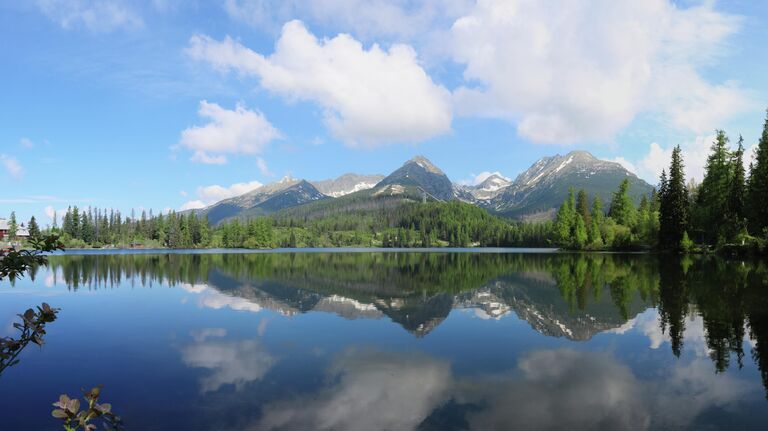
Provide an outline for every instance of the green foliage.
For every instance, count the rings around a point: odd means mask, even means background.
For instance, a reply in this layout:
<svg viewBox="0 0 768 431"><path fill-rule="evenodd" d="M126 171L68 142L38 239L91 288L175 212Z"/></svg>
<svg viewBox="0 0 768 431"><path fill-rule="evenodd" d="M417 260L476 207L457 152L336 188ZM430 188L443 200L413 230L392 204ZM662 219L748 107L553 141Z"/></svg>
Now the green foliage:
<svg viewBox="0 0 768 431"><path fill-rule="evenodd" d="M575 209L574 192L572 188L571 188L567 199L563 203L557 212L555 224L555 236L558 245L569 247L573 244L573 238L572 234L575 227L577 214Z"/></svg>
<svg viewBox="0 0 768 431"><path fill-rule="evenodd" d="M718 130L705 167L705 175L696 195L696 201L691 214L691 228L695 234L695 238L699 242L712 244L721 236L725 236L725 228L726 222L729 218L728 209L728 202L729 192L731 188L733 167L731 154L728 148L728 138L723 131Z"/></svg>
<svg viewBox="0 0 768 431"><path fill-rule="evenodd" d="M728 234L732 237L738 235L746 226L745 222L746 214L746 186L745 171L743 163L744 150L743 139L740 135L737 149L734 153L731 161L732 169L731 182L729 186L727 209L727 215L726 226L730 227Z"/></svg>
<svg viewBox="0 0 768 431"><path fill-rule="evenodd" d="M5 249L0 249L0 280L8 278L13 282L17 277L22 277L25 272L34 266L46 264L47 259L44 253L60 250L64 248L57 235L49 235L45 237L34 237L30 238L31 249L16 250L15 248Z"/></svg>
<svg viewBox="0 0 768 431"><path fill-rule="evenodd" d="M587 226L591 225L591 215L589 207L588 198L586 191L584 189L580 189L576 201L576 212L582 217L584 222Z"/></svg>
<svg viewBox="0 0 768 431"><path fill-rule="evenodd" d="M52 308L46 303L42 303L42 305L37 307L37 311L30 309L23 313L18 315L21 319L21 323L15 322L12 326L21 332L20 338L16 339L9 337L0 337L0 374L9 367L18 363L17 357L21 352L30 342L40 346L44 344L43 336L46 334L45 325L56 320L59 309Z"/></svg>
<svg viewBox="0 0 768 431"><path fill-rule="evenodd" d="M669 178L667 181L665 173L662 173L662 181L660 187L660 203L659 216L660 224L658 245L664 249L676 249L680 246L683 235L688 229L689 217L689 194L685 182L684 166L680 147L676 146L672 153Z"/></svg>
<svg viewBox="0 0 768 431"><path fill-rule="evenodd" d="M423 247L446 246L455 247L478 246L543 246L548 244L551 236L551 223L522 224L493 216L483 209L472 205L456 201L423 203L400 199L395 201L388 197L377 200L356 201L340 198L340 202L321 202L310 208L297 207L271 216L276 230L277 242L283 246L289 246L291 233L296 237L296 245L300 247L336 247L349 246L368 247L372 246L389 247Z"/></svg>
<svg viewBox="0 0 768 431"><path fill-rule="evenodd" d="M578 199L574 201L573 190L558 211L555 223L554 234L558 245L565 248L583 250L617 249L621 250L634 249L653 245L658 229L658 213L652 212L648 197L642 196L640 211L636 210L629 194L630 183L626 180L620 183L610 206L611 212L609 217L605 217L599 197L595 197L591 211L586 210L587 195L584 190L580 190Z"/></svg>
<svg viewBox="0 0 768 431"><path fill-rule="evenodd" d="M573 247L577 249L583 249L588 243L588 234L584 219L580 214L576 214L576 221L573 234Z"/></svg>
<svg viewBox="0 0 768 431"><path fill-rule="evenodd" d="M41 234L39 226L36 220L35 216L32 216L28 224L28 231L31 238L38 238Z"/></svg>
<svg viewBox="0 0 768 431"><path fill-rule="evenodd" d="M768 225L768 205L765 204L765 200L768 195L768 109L762 133L758 143L753 164L751 166L748 184L748 192L747 203L749 227L751 232L758 233L762 232Z"/></svg>
<svg viewBox="0 0 768 431"><path fill-rule="evenodd" d="M341 203L319 202L311 208L296 207L273 215L249 219L234 219L211 230L205 218L200 218L191 213L183 214L171 213L148 218L143 212L141 219L122 218L119 212L95 210L80 211L77 207L70 208L64 216L63 239L69 248L106 245L122 247L145 247L155 245L171 248L194 248L213 247L236 248L311 247L388 247L545 246L550 244L552 223L518 223L490 215L487 211L472 205L455 201L422 203L402 199L395 201L390 199L351 201L354 208L340 207L346 201L340 197ZM73 221L76 215L80 220L76 228Z"/></svg>
<svg viewBox="0 0 768 431"><path fill-rule="evenodd" d="M15 239L17 235L18 230L18 226L15 212L11 212L9 222L9 226L8 233L11 240Z"/></svg>
<svg viewBox="0 0 768 431"><path fill-rule="evenodd" d="M613 195L608 214L608 216L613 218L618 224L626 226L631 226L635 224L636 211L629 193L630 184L628 179L624 179L619 186L618 190Z"/></svg>
<svg viewBox="0 0 768 431"><path fill-rule="evenodd" d="M683 252L689 252L693 249L694 245L693 241L689 238L687 231L685 231L682 238L679 246L679 250Z"/></svg>

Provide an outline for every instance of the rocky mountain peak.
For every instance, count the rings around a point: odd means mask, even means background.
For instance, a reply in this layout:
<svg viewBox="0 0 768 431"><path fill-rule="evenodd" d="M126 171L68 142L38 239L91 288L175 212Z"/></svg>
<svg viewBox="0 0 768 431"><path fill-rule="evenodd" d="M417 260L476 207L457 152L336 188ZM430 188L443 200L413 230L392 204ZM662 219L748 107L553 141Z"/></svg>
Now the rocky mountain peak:
<svg viewBox="0 0 768 431"><path fill-rule="evenodd" d="M402 165L402 166L378 183L377 187L377 191L388 191L388 194L405 194L419 197L425 194L430 198L441 200L450 200L454 198L453 184L443 172L431 162L423 156L416 156Z"/></svg>
<svg viewBox="0 0 768 431"><path fill-rule="evenodd" d="M419 166L429 172L442 175L445 175L442 170L441 170L425 157L420 155L417 155L405 163L404 166L406 166L410 164L414 164Z"/></svg>

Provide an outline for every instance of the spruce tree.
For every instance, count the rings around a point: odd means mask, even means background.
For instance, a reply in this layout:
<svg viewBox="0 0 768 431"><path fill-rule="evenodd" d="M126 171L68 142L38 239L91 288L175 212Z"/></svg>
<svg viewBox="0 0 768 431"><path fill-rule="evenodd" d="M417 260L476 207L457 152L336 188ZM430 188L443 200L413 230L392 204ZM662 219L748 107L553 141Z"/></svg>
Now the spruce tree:
<svg viewBox="0 0 768 431"><path fill-rule="evenodd" d="M561 245L570 245L571 243L573 227L575 226L575 218L576 214L574 206L575 206L575 202L573 188L569 189L569 195L559 209L556 217L555 226L556 242Z"/></svg>
<svg viewBox="0 0 768 431"><path fill-rule="evenodd" d="M33 215L30 220L28 224L28 228L29 234L31 238L38 238L40 235L40 231L39 226L34 215Z"/></svg>
<svg viewBox="0 0 768 431"><path fill-rule="evenodd" d="M744 228L745 210L746 191L745 170L743 164L743 156L744 152L743 139L740 135L737 149L733 156L732 163L732 174L728 197L728 225L732 226L731 236L738 233Z"/></svg>
<svg viewBox="0 0 768 431"><path fill-rule="evenodd" d="M630 185L629 180L625 178L620 185L618 190L614 194L609 209L609 217L613 218L618 224L630 227L634 225L636 214L635 208L631 198L629 195L629 189Z"/></svg>
<svg viewBox="0 0 768 431"><path fill-rule="evenodd" d="M706 163L704 178L699 188L691 221L692 231L696 233L695 239L712 244L725 235L725 231L728 212L728 195L731 185L731 174L732 170L731 155L728 149L728 139L723 130L718 130Z"/></svg>
<svg viewBox="0 0 768 431"><path fill-rule="evenodd" d="M591 216L592 220L596 222L600 225L602 225L604 218L604 214L603 205L602 201L599 196L595 196L593 203L591 212Z"/></svg>
<svg viewBox="0 0 768 431"><path fill-rule="evenodd" d="M575 224L574 229L572 246L576 249L582 249L586 246L588 239L588 234L584 219L581 215L577 213L574 218L575 218Z"/></svg>
<svg viewBox="0 0 768 431"><path fill-rule="evenodd" d="M581 215L583 219L586 226L591 226L591 216L589 210L589 206L587 193L584 189L580 189L577 196L576 205L576 210L579 215Z"/></svg>
<svg viewBox="0 0 768 431"><path fill-rule="evenodd" d="M747 199L748 215L748 219L750 230L754 235L763 235L765 227L768 227L768 205L765 204L765 200L768 195L768 109L767 111L763 131L756 150L753 164L750 170L750 174Z"/></svg>
<svg viewBox="0 0 768 431"><path fill-rule="evenodd" d="M600 229L600 225L597 220L593 218L591 226L588 233L588 240L590 247L595 248L600 248L603 246L603 242L601 233Z"/></svg>
<svg viewBox="0 0 768 431"><path fill-rule="evenodd" d="M666 249L678 249L682 239L688 227L689 215L689 196L685 181L684 165L679 145L673 149L668 181L663 173L660 188L660 212L659 245Z"/></svg>
<svg viewBox="0 0 768 431"><path fill-rule="evenodd" d="M9 222L9 228L8 233L11 240L15 239L18 231L18 226L15 212L11 212Z"/></svg>

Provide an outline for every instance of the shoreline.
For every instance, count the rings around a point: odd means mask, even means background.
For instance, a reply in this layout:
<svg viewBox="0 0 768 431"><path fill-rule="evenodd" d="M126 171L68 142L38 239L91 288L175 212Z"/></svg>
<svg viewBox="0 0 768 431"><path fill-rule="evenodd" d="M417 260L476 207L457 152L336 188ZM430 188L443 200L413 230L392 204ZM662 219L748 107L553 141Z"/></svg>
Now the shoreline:
<svg viewBox="0 0 768 431"><path fill-rule="evenodd" d="M161 248L151 249L124 248L94 249L68 249L47 254L51 256L96 255L116 255L121 254L125 255L138 254L262 254L285 253L385 253L389 252L416 253L507 253L550 254L564 252L568 253L568 251L555 248L537 248L533 247L527 248L523 247L517 248L494 247L456 248L443 247L417 248L335 247L333 248L284 248L262 249L226 248L178 249Z"/></svg>

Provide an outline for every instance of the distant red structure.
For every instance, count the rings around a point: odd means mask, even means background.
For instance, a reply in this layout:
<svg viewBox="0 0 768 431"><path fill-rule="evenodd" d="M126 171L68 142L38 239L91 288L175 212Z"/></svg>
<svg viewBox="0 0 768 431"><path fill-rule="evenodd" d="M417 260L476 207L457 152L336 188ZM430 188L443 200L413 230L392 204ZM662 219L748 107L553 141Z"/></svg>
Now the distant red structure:
<svg viewBox="0 0 768 431"><path fill-rule="evenodd" d="M8 236L9 232L9 225L7 220L5 219L0 219L0 240L4 239Z"/></svg>

